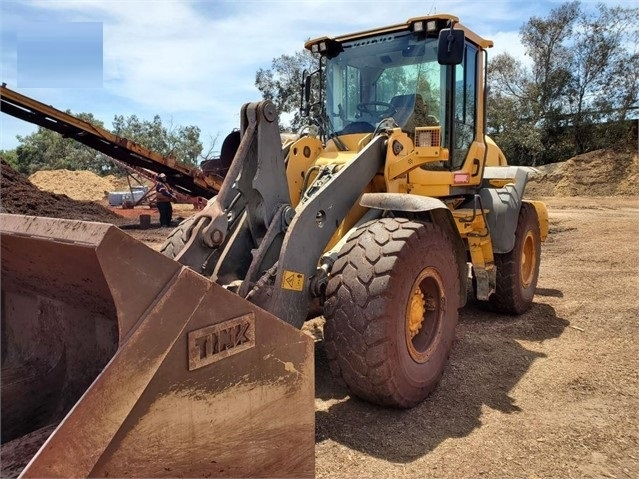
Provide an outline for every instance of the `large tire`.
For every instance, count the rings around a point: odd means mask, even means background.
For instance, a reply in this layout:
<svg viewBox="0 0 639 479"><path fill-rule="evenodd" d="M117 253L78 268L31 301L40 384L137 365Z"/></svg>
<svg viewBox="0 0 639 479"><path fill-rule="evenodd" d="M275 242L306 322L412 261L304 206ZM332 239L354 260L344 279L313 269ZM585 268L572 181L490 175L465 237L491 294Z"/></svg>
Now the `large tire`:
<svg viewBox="0 0 639 479"><path fill-rule="evenodd" d="M416 406L435 388L441 377L453 343L460 301L458 270L452 242L438 225L399 218L384 218L366 224L356 230L340 252L331 272L325 307L325 349L332 373L344 382L352 394L376 404L405 408Z"/></svg>
<svg viewBox="0 0 639 479"><path fill-rule="evenodd" d="M194 221L195 217L192 216L182 221L169 235L161 247L160 252L173 260L184 247L190 238L190 228Z"/></svg>
<svg viewBox="0 0 639 479"><path fill-rule="evenodd" d="M169 258L174 259L184 247L189 240L192 232L191 228L195 220L195 214L183 220L169 235L161 247L160 252ZM216 196L214 196L207 201L207 206L212 204Z"/></svg>
<svg viewBox="0 0 639 479"><path fill-rule="evenodd" d="M515 245L511 252L504 254L495 254L496 278L496 285L495 292L490 296L489 301L493 309L499 312L516 315L524 313L531 307L538 279L540 262L541 244L538 216L533 205L529 203L522 203L519 214L515 237Z"/></svg>

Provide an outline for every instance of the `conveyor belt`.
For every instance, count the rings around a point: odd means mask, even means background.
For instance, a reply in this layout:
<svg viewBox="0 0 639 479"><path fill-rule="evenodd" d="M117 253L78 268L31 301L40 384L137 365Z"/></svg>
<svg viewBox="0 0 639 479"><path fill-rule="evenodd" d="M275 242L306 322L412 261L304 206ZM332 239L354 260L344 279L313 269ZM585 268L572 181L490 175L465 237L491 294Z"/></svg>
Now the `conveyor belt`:
<svg viewBox="0 0 639 479"><path fill-rule="evenodd" d="M66 137L73 138L81 143L129 165L147 169L158 173L166 173L169 184L183 193L193 196L201 196L209 199L216 194L219 187L219 181L212 177L204 175L200 169L185 165L172 158L166 157L125 138L117 136L102 128L98 127L71 115L11 90L3 84L0 87L0 108L2 112L23 120L57 132Z"/></svg>

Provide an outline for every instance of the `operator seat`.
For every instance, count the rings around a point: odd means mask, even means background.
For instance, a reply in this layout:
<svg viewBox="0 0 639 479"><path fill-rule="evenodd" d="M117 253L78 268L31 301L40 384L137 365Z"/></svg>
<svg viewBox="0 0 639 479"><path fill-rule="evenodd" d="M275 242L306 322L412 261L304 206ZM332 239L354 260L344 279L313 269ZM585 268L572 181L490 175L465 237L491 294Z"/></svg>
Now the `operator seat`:
<svg viewBox="0 0 639 479"><path fill-rule="evenodd" d="M396 123L403 129L411 116L415 107L416 95L414 94L395 95L390 101L390 104L395 108L396 112L393 116Z"/></svg>
<svg viewBox="0 0 639 479"><path fill-rule="evenodd" d="M373 125L365 121L356 121L346 125L337 135L343 135L361 133L369 133L374 132L375 128Z"/></svg>
<svg viewBox="0 0 639 479"><path fill-rule="evenodd" d="M428 105L424 102L422 96L416 93L414 101L414 109L402 129L407 131L411 136L414 132L416 127L431 126L438 126L439 123L436 117L430 114Z"/></svg>

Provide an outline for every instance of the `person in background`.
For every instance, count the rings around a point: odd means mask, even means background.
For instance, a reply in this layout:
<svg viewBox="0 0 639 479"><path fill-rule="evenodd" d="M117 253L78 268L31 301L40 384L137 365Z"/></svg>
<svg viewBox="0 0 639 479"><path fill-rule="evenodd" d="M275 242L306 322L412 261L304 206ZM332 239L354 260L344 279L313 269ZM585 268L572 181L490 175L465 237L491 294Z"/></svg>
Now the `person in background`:
<svg viewBox="0 0 639 479"><path fill-rule="evenodd" d="M172 218L172 207L171 202L176 200L177 198L175 194L166 182L167 178L165 174L163 172L157 176L157 182L155 187L156 191L156 200L160 218L160 227L170 227Z"/></svg>

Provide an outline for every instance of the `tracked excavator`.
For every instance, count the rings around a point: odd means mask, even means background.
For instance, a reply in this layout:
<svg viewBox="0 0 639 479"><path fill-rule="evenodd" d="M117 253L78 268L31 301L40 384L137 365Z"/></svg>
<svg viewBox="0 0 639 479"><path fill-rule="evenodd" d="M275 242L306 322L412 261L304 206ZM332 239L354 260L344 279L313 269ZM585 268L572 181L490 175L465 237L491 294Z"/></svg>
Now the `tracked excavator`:
<svg viewBox="0 0 639 479"><path fill-rule="evenodd" d="M458 315L469 294L499 313L519 314L531 307L538 277L541 245L548 233L548 213L543 203L523 200L529 169L509 166L499 147L486 136L486 50L493 44L460 24L455 16L440 13L369 31L308 41L305 47L319 56L319 68L304 79L302 109L309 123L299 138L281 144L276 107L270 102L247 103L241 110L239 131L229 138L233 159L219 191L203 210L183 223L168 237L160 255L111 226L73 221L2 215L2 427L3 443L58 420L59 424L23 471L25 476L313 476L314 445L313 340L299 330L308 317L324 314L324 343L331 371L353 395L380 405L399 408L415 407L438 385L452 347Z"/></svg>

